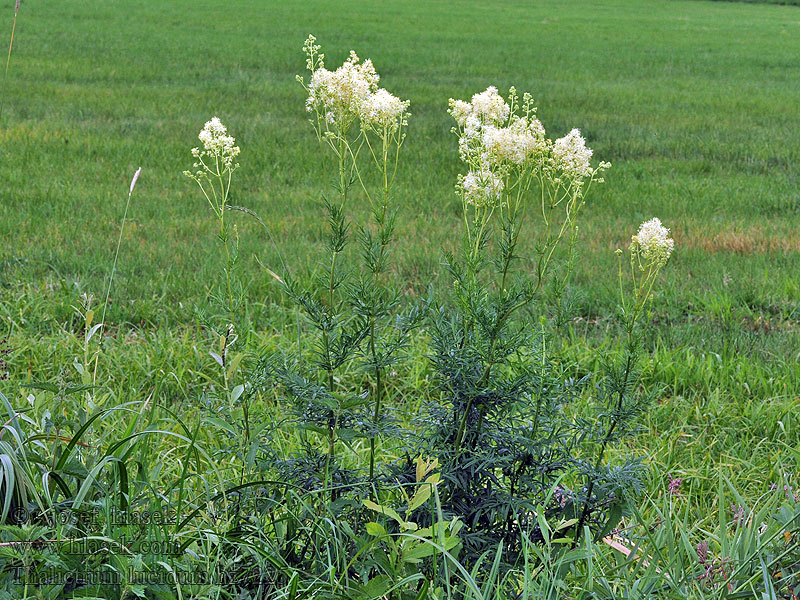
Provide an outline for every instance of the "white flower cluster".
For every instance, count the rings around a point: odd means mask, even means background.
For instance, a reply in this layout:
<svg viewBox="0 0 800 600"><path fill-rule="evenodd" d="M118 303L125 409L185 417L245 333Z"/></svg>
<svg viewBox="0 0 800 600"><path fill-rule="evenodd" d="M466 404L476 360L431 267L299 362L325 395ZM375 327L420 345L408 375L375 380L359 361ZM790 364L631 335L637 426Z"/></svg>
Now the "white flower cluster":
<svg viewBox="0 0 800 600"><path fill-rule="evenodd" d="M669 258L674 248L674 240L669 237L669 229L663 226L659 218L654 218L641 224L637 234L632 237L631 249L635 252L640 253L646 263L652 262L659 265L665 264Z"/></svg>
<svg viewBox="0 0 800 600"><path fill-rule="evenodd" d="M470 173L463 177L459 187L468 202L479 205L493 202L501 196L504 179L512 172L519 174L544 165L549 154L550 142L546 139L544 126L535 116L535 108L531 106L531 97L526 94L523 100L522 115L517 114L516 91L511 88L508 102L499 94L496 87L491 86L484 91L473 96L470 102L449 99L449 112L458 123L459 151L461 158L470 168ZM482 192L487 196L479 201L476 195Z"/></svg>
<svg viewBox="0 0 800 600"><path fill-rule="evenodd" d="M485 171L469 171L466 176L460 177L459 185L463 191L464 197L467 203L480 207L492 204L500 199L504 186L503 181L493 172L487 170Z"/></svg>
<svg viewBox="0 0 800 600"><path fill-rule="evenodd" d="M400 126L405 126L407 123L407 110L410 104L410 101L403 101L386 90L382 88L367 98L360 116L364 124L373 126L378 129L388 129L393 130Z"/></svg>
<svg viewBox="0 0 800 600"><path fill-rule="evenodd" d="M232 170L239 166L233 162L240 152L240 148L236 146L234 137L229 136L226 128L217 116L205 123L197 138L202 142L202 148L196 147L192 149L192 155L199 160L193 164L195 168L204 168L208 170L214 169L220 171L227 169ZM220 173L212 173L217 175Z"/></svg>
<svg viewBox="0 0 800 600"><path fill-rule="evenodd" d="M466 124L467 118L471 116L478 119L482 122L497 125L507 121L510 111L510 107L500 94L495 86L489 86L485 91L474 95L470 103L463 101L450 99L450 113L462 128Z"/></svg>
<svg viewBox="0 0 800 600"><path fill-rule="evenodd" d="M483 92L473 95L471 104L472 110L472 114L478 117L485 123L503 123L508 117L510 110L509 106L499 93L495 86L490 86Z"/></svg>
<svg viewBox="0 0 800 600"><path fill-rule="evenodd" d="M524 94L520 106L515 88L510 89L507 102L498 92L496 87L490 86L484 91L473 95L471 102L449 99L449 112L459 126L454 130L459 136L459 153L462 160L474 171L492 171L503 180L511 175L516 177L538 169L548 173L556 185L580 188L588 178L603 182L595 176L610 167L610 163L602 162L593 168L590 163L593 154L577 128L554 142L548 139L542 123L536 117L536 109L529 94Z"/></svg>
<svg viewBox="0 0 800 600"><path fill-rule="evenodd" d="M511 107L498 93L493 85L483 92L474 95L471 102L451 99L449 113L454 117L460 128L459 150L462 160L468 163L480 162L482 169L502 167L505 162L520 166L536 155L542 156L547 150L544 126L531 114L536 111L528 106L525 116L512 115Z"/></svg>
<svg viewBox="0 0 800 600"><path fill-rule="evenodd" d="M482 143L487 153L490 162L498 162L507 161L516 165L521 165L534 156L543 156L548 148L544 128L539 120L534 118L529 121L525 118L515 118L507 127L500 127L489 125L484 127Z"/></svg>
<svg viewBox="0 0 800 600"><path fill-rule="evenodd" d="M552 151L554 167L571 179L576 179L592 175L592 169L590 165L590 160L594 151L586 146L585 140L581 135L579 129L573 129L565 136L558 139L554 142Z"/></svg>
<svg viewBox="0 0 800 600"><path fill-rule="evenodd" d="M376 91L379 78L370 59L361 63L355 52L351 51L349 58L336 71L330 71L322 66L313 72L311 78L308 89L307 109L310 111L316 108L325 114L327 119L332 122L338 119L347 119L361 113L370 95Z"/></svg>
<svg viewBox="0 0 800 600"><path fill-rule="evenodd" d="M324 67L323 55L318 53L320 47L316 45L314 36L309 36L304 45L304 50L307 55L307 66L312 71L311 79L307 88L309 95L306 102L306 107L309 112L316 111L324 116L325 121L331 125L337 124L345 128L355 121L360 120L362 125L382 130L386 128L392 130L407 124L409 102L401 100L383 88L378 88L379 77L370 58L361 63L356 53L351 50L349 58L335 71L330 71Z"/></svg>
<svg viewBox="0 0 800 600"><path fill-rule="evenodd" d="M448 111L458 124L459 126L463 127L466 125L466 121L468 117L472 116L473 109L472 104L461 100L455 100L451 98L449 102L450 107Z"/></svg>

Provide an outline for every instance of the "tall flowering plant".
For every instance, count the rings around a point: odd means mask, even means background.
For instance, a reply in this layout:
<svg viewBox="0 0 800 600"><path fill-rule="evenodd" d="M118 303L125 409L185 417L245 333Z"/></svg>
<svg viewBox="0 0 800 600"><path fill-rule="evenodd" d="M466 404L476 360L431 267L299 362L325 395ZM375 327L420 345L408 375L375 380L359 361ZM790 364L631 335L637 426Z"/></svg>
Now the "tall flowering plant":
<svg viewBox="0 0 800 600"><path fill-rule="evenodd" d="M575 498L582 504L577 527L579 534L585 524L592 524L602 537L615 526L623 510L627 483L638 485L637 471L641 468L636 459L628 459L623 464L612 467L604 466L607 448L610 444L623 438L634 430L636 419L654 400L660 390L654 388L647 393L639 392L637 367L640 349L638 324L652 299L660 271L667 263L674 249L674 241L658 217L641 224L628 246L629 270L623 267L623 250L618 250L620 307L625 334L622 353L606 357L603 378L597 392L599 408L598 418L590 430L587 458L580 460L578 469L586 483ZM610 513L604 519L598 519L599 507L606 507Z"/></svg>
<svg viewBox="0 0 800 600"><path fill-rule="evenodd" d="M388 248L394 236L395 211L392 205L392 191L409 116L409 104L377 85L380 79L370 59L362 61L354 51L336 70L328 70L314 36L309 36L303 47L310 78L297 77L307 93L306 108L320 148L323 165L332 157L334 168L330 194L323 195L328 227L326 255L322 262L322 273L305 286L289 273L277 277L289 295L303 311L317 334L311 341L312 357L297 355L286 360L268 360L264 367L269 380L277 379L296 412L299 423L309 435L323 435L328 450L323 454L313 450L314 445L308 437L306 456L290 460L293 472L306 482L316 482L317 465L324 464L320 484L331 488L331 498L336 498L335 486L355 481L359 474L345 469L337 458L337 444L360 437L369 439L368 479L376 478L376 452L380 435L392 429L385 413L386 369L395 363L411 329L420 322L421 310L399 314L399 296L386 279ZM362 259L361 269L344 269L341 263L346 246L350 243L352 225L346 215L350 201L364 197L371 207L371 222L355 225ZM369 389L344 386L338 373L347 364L358 364L369 376Z"/></svg>
<svg viewBox="0 0 800 600"><path fill-rule="evenodd" d="M519 313L536 311L544 282L554 281L557 291L565 286L573 266L578 220L589 191L610 165L604 161L592 166L593 153L577 129L556 140L548 138L529 94L501 96L494 86L474 95L470 101L449 101L464 170L455 183L463 213L463 249L444 258L453 281L453 303L446 302L432 315L430 358L442 393L421 412L422 435L404 438L413 457L388 464L377 459L380 439L394 428L387 409L386 370L397 362L411 330L422 322L424 305L402 312L399 295L387 276L389 250L394 234L393 187L407 128L409 104L380 87L375 65L352 52L341 66L329 71L312 35L304 45L310 79L298 78L307 93L306 106L324 165L334 165L323 197L328 233L320 270L306 279L288 272L275 276L311 326L296 352L263 360L251 391L279 386L301 432L301 452L273 461L287 482L324 493L331 502L308 510L355 510L353 491L358 483L374 491L365 506L383 508L373 500L393 503L387 482L418 483L414 457L431 455L442 472L437 486L445 516L465 522L460 534L467 562L478 563L486 550L503 543L510 561L522 550L523 539L537 540L539 510L576 525L576 540L585 525L600 531L616 522L624 490L635 485L634 469L614 470L603 466L608 445L631 429L632 420L643 404L630 394L635 360L632 341L624 369L609 373L601 396L609 402L595 423L570 421L562 408L584 389L548 356L544 324L533 326ZM235 288L231 274L238 247L234 229L231 251L225 212L238 148L221 124L212 119L201 134L203 149L194 149L196 171L186 173L196 181L220 223L220 238L227 255L226 288L231 307ZM633 294L621 298L630 340L650 297L658 273L673 247L659 221L645 223L630 245ZM364 200L371 208L368 222L353 224L347 217L349 205ZM361 262L355 269L345 251L355 230ZM553 278L556 249L566 244L566 266ZM361 465L358 439L368 440L368 461ZM351 377L353 365L366 373L366 384ZM583 477L586 484L571 490L561 483L577 483Z"/></svg>
<svg viewBox="0 0 800 600"><path fill-rule="evenodd" d="M621 260L619 273L621 305L629 338L633 336L635 325L646 307L647 303L652 297L653 288L662 267L667 263L674 249L674 241L669 235L669 229L663 226L659 218L654 218L646 222L642 223L637 233L633 236L629 246L630 264L630 279L633 290L631 295L625 295L623 270ZM617 255L623 255L621 249Z"/></svg>
<svg viewBox="0 0 800 600"><path fill-rule="evenodd" d="M580 383L567 378L563 368L548 359L544 330L514 315L537 310L539 293L546 281L554 279L557 291L565 286L572 269L578 219L592 185L600 182L609 162L590 163L593 153L576 128L557 140L549 139L529 93L519 96L513 87L505 98L492 86L467 101L450 99L449 112L454 119L459 153L465 171L457 178L456 191L462 203L464 230L462 251L445 257L453 282L455 305L438 311L433 328L433 360L443 400L429 403L421 418L428 430L423 450L437 456L442 467L442 506L466 522L461 534L468 561L478 561L484 552L502 543L511 560L519 550L524 530L538 531L535 515L542 507L576 519L580 504L571 492L552 494L556 482L579 473L579 436L562 409L581 389ZM552 279L555 252L566 244L565 268ZM519 244L524 237L533 237L533 243ZM592 505L586 511L594 515L598 506ZM529 256L523 248L534 246Z"/></svg>
<svg viewBox="0 0 800 600"><path fill-rule="evenodd" d="M239 240L236 226L232 232L226 214L232 208L229 202L233 173L240 167L236 160L241 150L235 143L235 138L229 135L227 129L217 116L206 122L198 137L202 145L191 149L194 158L193 169L184 171L184 175L195 181L218 222L218 235L225 257L225 285L216 298L222 311L231 316L236 310L242 299L242 293L236 293L237 279L234 272L238 259Z"/></svg>
<svg viewBox="0 0 800 600"><path fill-rule="evenodd" d="M205 396L205 406L214 418L223 417L231 427L222 428L221 432L230 442L219 451L237 455L241 462L240 480L243 484L246 472L262 443L253 433L251 425L250 406L251 389L246 389L244 383L235 384L234 380L241 367L244 354L231 352L239 336L237 329L246 330L242 308L246 299L246 288L239 274L239 235L236 225L231 226L229 212L239 211L249 214L259 220L251 210L231 204L231 190L234 174L239 168L238 157L241 150L224 124L215 116L205 123L198 135L200 145L190 150L194 160L192 170L185 170L183 174L195 182L217 221L217 236L224 262L222 282L210 293L210 312L200 306L197 310L202 324L214 334L213 349L209 353L219 367L222 381L222 393L218 399L213 391Z"/></svg>
<svg viewBox="0 0 800 600"><path fill-rule="evenodd" d="M571 269L578 215L593 182L603 182L599 175L611 165L604 162L593 168L590 164L592 153L577 129L554 142L547 138L530 93L523 94L521 101L515 88L511 88L506 100L493 85L473 96L470 102L450 99L449 112L456 122L453 132L458 136L459 155L468 172L459 176L456 190L461 198L465 225L464 271L453 269L458 300L464 311L464 344L468 339L470 347L481 347L480 341L487 341L481 361L485 363L479 384L487 382L496 363L504 361L515 344L503 343L504 332L513 313L529 304L544 281L555 250L565 236L569 236L570 257L563 280L564 284ZM517 249L526 209L538 211L543 226L533 259L535 266L535 278L518 278L513 284L509 279L514 261L520 258ZM478 273L488 262L494 263L496 273L496 295L491 308ZM487 247L492 221L498 221L502 234L493 261L487 261ZM454 446L456 450L461 446L474 402L468 399L455 435Z"/></svg>

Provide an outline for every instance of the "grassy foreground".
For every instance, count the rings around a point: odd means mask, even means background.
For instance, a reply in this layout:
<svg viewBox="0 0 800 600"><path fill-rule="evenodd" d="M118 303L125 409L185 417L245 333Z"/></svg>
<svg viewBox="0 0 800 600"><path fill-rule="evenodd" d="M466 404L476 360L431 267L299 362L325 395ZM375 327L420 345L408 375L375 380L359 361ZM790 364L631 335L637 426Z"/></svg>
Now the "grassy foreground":
<svg viewBox="0 0 800 600"><path fill-rule="evenodd" d="M65 423L86 418L75 414L142 400L174 411L191 426L197 400L213 381L209 339L194 323L193 306L202 305L223 260L213 242L214 222L181 172L190 165L196 132L213 113L222 117L243 149L233 203L251 208L264 220L293 270L313 269L322 224L313 144L295 75L304 69L299 45L310 31L324 44L331 65L340 63L350 48L374 61L387 87L411 102L412 119L396 195L401 208L393 276L410 296L420 294L431 279L444 288L439 249L450 245L459 226L460 206L452 188L459 168L445 103L494 85L532 91L547 131L560 135L578 126L599 158L614 164L587 207L580 235L581 256L573 281L578 300L561 352L591 371L597 356L616 342L616 264L614 254L640 222L657 214L673 231L677 246L646 337L652 357L644 381L665 386L666 394L644 421L645 430L629 445L652 465L648 494L663 501L670 476L683 478L680 515L693 533L711 530L730 505L719 493L725 479L752 505L773 485L799 484L800 376L800 135L797 53L800 13L796 7L702 2L506 2L490 7L478 2L364 4L360 2L265 3L147 2L137 3L23 2L5 89L1 127L0 312L9 341L9 380L1 388L14 406L30 401L35 420L45 411L64 413ZM262 228L242 218L242 250L251 280L249 313L253 343L269 349L292 334L294 318L263 266L276 268L278 257ZM143 166L123 241L108 320L115 325L97 362L99 392L67 397L21 387L27 382L89 383L81 294L93 294L95 310L103 298L130 175ZM398 374L395 402L413 412L428 379L421 348L408 371ZM122 420L95 431L91 444L123 434L128 423Z"/></svg>

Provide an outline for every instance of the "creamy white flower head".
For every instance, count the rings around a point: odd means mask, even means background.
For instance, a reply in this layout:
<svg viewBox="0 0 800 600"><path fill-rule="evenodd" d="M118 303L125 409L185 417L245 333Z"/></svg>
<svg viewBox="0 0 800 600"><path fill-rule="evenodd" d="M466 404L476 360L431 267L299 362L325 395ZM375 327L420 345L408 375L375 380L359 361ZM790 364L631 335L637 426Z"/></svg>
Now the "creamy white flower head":
<svg viewBox="0 0 800 600"><path fill-rule="evenodd" d="M471 171L461 178L460 185L463 191L466 202L477 206L481 206L492 205L500 199L502 191L504 187L503 181L495 174L488 170Z"/></svg>
<svg viewBox="0 0 800 600"><path fill-rule="evenodd" d="M472 100L472 113L478 116L485 122L499 124L505 121L508 117L510 110L509 106L499 93L495 86L490 86L483 92L473 95Z"/></svg>
<svg viewBox="0 0 800 600"><path fill-rule="evenodd" d="M492 125L485 126L483 130L483 145L487 152L490 160L494 162L501 162L506 161L517 165L521 165L538 154L543 155L547 147L544 128L538 119L533 119L530 123L524 118L516 118L508 127L499 127Z"/></svg>
<svg viewBox="0 0 800 600"><path fill-rule="evenodd" d="M386 90L382 88L368 96L363 106L361 117L364 124L375 127L379 129L387 128L393 130L404 123L405 118L409 105L409 101L403 101Z"/></svg>
<svg viewBox="0 0 800 600"><path fill-rule="evenodd" d="M631 247L633 251L640 253L646 262L653 262L660 265L665 264L669 258L674 248L674 240L669 237L669 229L663 226L659 218L654 218L641 224L638 233L632 237Z"/></svg>
<svg viewBox="0 0 800 600"><path fill-rule="evenodd" d="M536 118L532 118L529 122L527 127L531 135L539 140L545 140L546 133L543 125L540 120Z"/></svg>
<svg viewBox="0 0 800 600"><path fill-rule="evenodd" d="M451 98L448 103L450 107L448 111L458 124L458 125L463 127L465 125L467 117L472 116L473 109L472 104L461 100L455 100Z"/></svg>
<svg viewBox="0 0 800 600"><path fill-rule="evenodd" d="M308 90L309 90L309 95L306 101L306 107L308 111L312 111L316 106L325 105L331 94L325 91L333 85L333 72L322 67L312 72Z"/></svg>
<svg viewBox="0 0 800 600"><path fill-rule="evenodd" d="M470 157L477 152L481 151L480 145L481 143L481 123L478 117L470 115L464 119L463 128L459 136L458 144L460 157L465 162L469 163L473 162Z"/></svg>
<svg viewBox="0 0 800 600"><path fill-rule="evenodd" d="M593 151L585 145L585 140L581 135L579 129L573 129L565 136L558 139L554 142L552 151L555 167L571 178L576 179L590 175L592 172L589 162L592 156Z"/></svg>
<svg viewBox="0 0 800 600"><path fill-rule="evenodd" d="M240 153L240 148L235 145L235 139L227 134L227 129L216 116L209 121L205 123L204 127L199 134L198 139L203 143L203 149L197 148L192 149L193 156L197 158L208 156L216 161L220 161L224 168L232 168L234 159Z"/></svg>
<svg viewBox="0 0 800 600"><path fill-rule="evenodd" d="M326 121L331 122L329 113L333 115L333 122L340 120L348 122L361 115L368 98L376 91L379 77L375 70L371 60L367 59L362 64L353 50L343 65L334 71L330 71L322 67L313 72L308 88L309 94L306 104L309 111L317 109L325 114Z"/></svg>
<svg viewBox="0 0 800 600"><path fill-rule="evenodd" d="M478 117L470 115L465 118L464 124L464 137L471 139L477 138L479 136L481 128L481 123Z"/></svg>

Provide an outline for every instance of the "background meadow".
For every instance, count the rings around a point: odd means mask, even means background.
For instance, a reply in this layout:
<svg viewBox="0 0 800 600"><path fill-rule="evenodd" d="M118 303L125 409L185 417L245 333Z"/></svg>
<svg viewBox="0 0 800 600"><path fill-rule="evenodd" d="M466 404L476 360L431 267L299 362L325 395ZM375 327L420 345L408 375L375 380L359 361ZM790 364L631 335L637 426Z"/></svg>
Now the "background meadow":
<svg viewBox="0 0 800 600"><path fill-rule="evenodd" d="M459 163L447 98L466 98L492 84L532 92L549 135L559 136L578 126L599 159L613 163L604 184L593 189L579 233L580 258L572 282L576 301L558 351L590 370L618 338L616 248L626 246L639 223L657 214L672 231L677 249L668 266L645 337L651 357L644 374L645 383L664 385L664 396L644 420L644 431L627 444L652 466L647 492L662 495L670 477L683 477L688 519L701 525L718 506L719 476L728 477L753 500L786 477L797 482L800 469L800 138L800 9L794 6L694 1L515 2L266 2L109 1L97 2L22 0L0 118L0 316L11 349L3 392L15 404L33 392L20 386L30 381L81 381L72 359L84 353L81 294L93 294L95 310L104 296L131 174L142 167L124 234L108 312L109 334L99 360L99 407L148 398L161 406L184 410L209 385L210 343L192 316L224 262L212 240L216 225L192 183L183 177L200 127L212 114L221 117L242 149L232 201L258 213L293 271L314 270L323 225L314 140L295 75L303 73L302 42L311 31L323 45L328 65L339 65L350 49L373 60L385 86L411 103L411 119L394 201L400 206L392 276L411 297L423 294L429 282L446 294L440 248L452 246L460 226L461 205L453 190ZM248 288L249 337L266 349L292 337L296 320L266 268L278 270L278 255L265 230L251 219L237 217ZM421 350L394 386L399 403L412 412L427 388L426 360ZM13 2L0 6L10 31Z"/></svg>

